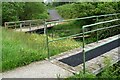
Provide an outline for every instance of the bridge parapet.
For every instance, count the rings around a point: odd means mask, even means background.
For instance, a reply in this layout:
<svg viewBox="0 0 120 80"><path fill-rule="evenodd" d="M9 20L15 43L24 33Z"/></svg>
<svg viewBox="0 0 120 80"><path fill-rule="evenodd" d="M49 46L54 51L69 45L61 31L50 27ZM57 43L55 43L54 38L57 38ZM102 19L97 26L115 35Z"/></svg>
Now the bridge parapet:
<svg viewBox="0 0 120 80"><path fill-rule="evenodd" d="M20 28L22 31L22 28L29 28L39 26L43 24L44 24L45 21L42 19L38 19L34 20L29 20L21 21L9 22L5 22L5 27L7 28L11 28L15 29Z"/></svg>
<svg viewBox="0 0 120 80"><path fill-rule="evenodd" d="M50 22L46 22L45 27L46 41L47 51L48 55L48 59L51 59L51 54L49 48L50 50L49 43L51 43L56 41L63 40L69 38L71 38L77 36L82 35L83 41L82 39L83 47L83 72L85 75L86 69L85 70L86 66L85 64L86 62L86 51L85 46L86 48L85 43L86 45L85 39L85 35L88 34L95 32L97 33L94 35L98 36L96 37L97 43L99 39L98 35L98 31L102 32L100 31L105 30L111 29L117 27L119 27L120 25L119 20L120 22L120 19L117 19L120 17L116 17L119 16L120 13L116 13L118 14L114 14L100 15L87 17L72 19L68 20L56 21ZM75 34L68 36L59 38L55 39L57 38L54 39L54 38L51 40L49 40L47 32L47 25L49 25L53 23L57 23L66 22L78 20L92 19L95 18L96 19L96 23L90 24L91 25L86 25L82 26L82 33ZM99 23L98 18L103 17L107 17L108 16L117 16L114 18L116 19L107 20L100 22ZM105 26L102 24L108 24L107 26ZM103 25L101 26L103 27L99 27L98 25ZM108 23L112 24L110 25ZM90 29L85 29L88 28Z"/></svg>

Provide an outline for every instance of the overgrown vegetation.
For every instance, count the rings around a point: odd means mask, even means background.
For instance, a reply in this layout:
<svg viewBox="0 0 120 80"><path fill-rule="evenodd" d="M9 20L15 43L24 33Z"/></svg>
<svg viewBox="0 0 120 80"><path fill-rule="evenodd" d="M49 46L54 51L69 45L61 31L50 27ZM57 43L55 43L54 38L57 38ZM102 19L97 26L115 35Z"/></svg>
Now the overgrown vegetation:
<svg viewBox="0 0 120 80"><path fill-rule="evenodd" d="M120 77L119 73L120 71L120 67L119 69L120 65L120 62L117 63L109 67L107 65L106 67L103 71L96 75L88 72L85 73L87 74L83 74L83 72L78 73L80 74L75 74L75 75L70 77L64 80L77 80L75 79L83 80L87 80L85 79L90 80L100 80L98 79L103 80L118 80ZM108 63L108 65L109 65L109 64Z"/></svg>
<svg viewBox="0 0 120 80"><path fill-rule="evenodd" d="M120 60L119 62L109 67L105 67L107 68L100 73L96 75L98 78L118 78L119 80L120 76L120 73L119 75L120 71ZM109 65L109 64L108 63L108 65Z"/></svg>
<svg viewBox="0 0 120 80"><path fill-rule="evenodd" d="M2 29L2 37L3 35L2 40L2 71L10 70L11 69L21 66L26 65L32 62L42 60L48 57L46 50L46 45L45 47L46 42L45 37L44 35L33 34L27 33L15 32L12 30ZM50 51L51 56L57 54L80 46L80 43L77 42L72 39L68 39L66 40L62 40L57 42L51 43L49 47L50 47L51 50ZM51 39L50 37L49 39ZM63 45L64 43L64 47ZM57 46L54 46L55 45Z"/></svg>

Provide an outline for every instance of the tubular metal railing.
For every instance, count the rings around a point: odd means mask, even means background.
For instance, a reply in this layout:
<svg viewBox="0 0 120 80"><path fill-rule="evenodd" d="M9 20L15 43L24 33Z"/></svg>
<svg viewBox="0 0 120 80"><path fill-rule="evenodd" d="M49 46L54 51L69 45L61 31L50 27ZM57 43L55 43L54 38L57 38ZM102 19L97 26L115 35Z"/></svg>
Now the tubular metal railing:
<svg viewBox="0 0 120 80"><path fill-rule="evenodd" d="M44 24L45 20L39 19L35 19L37 20L29 20L21 21L9 22L5 22L4 25L7 29L8 27L11 28L15 28L13 29L20 28L21 32L22 31L22 27L29 27L27 28L31 29L31 27L36 26L34 27L38 26L37 27L42 24Z"/></svg>
<svg viewBox="0 0 120 80"><path fill-rule="evenodd" d="M98 18L103 17L112 16L116 16L116 18L118 18L117 17L120 13L115 13L117 14L111 14L103 15L93 16L81 18L72 19L59 21L47 22L45 22L44 32L46 36L46 45L48 56L49 61L50 59L49 44L50 43L56 41L61 40L72 37L80 35L84 36L83 37L83 72L85 75L85 52L86 54L85 49L85 34L95 32L97 32L96 36L97 34L97 43L98 41L98 31L106 29L108 29L120 26L120 24L107 27L102 28L98 28L97 26L97 29L89 31L85 31L85 27L86 28L98 25L102 24L109 23L117 21L119 21L120 19L114 19L112 20L102 22L98 22ZM65 37L59 38L52 40L48 40L47 25L52 24L56 24L57 23L70 21L79 20L90 19L91 18L96 18L97 23L92 24L88 25L82 26L82 33L80 33L72 35Z"/></svg>
<svg viewBox="0 0 120 80"><path fill-rule="evenodd" d="M116 19L112 20L101 22L96 23L88 25L83 26L82 29L83 33L82 31L83 39L83 72L85 75L85 59L86 61L85 56L85 34L98 31L111 28L120 26L120 24L107 27L102 28L98 28L94 30L90 31L86 31L85 33L85 28L91 27L97 25L108 23L116 21L120 21L120 19ZM98 41L98 33L97 35L97 43Z"/></svg>

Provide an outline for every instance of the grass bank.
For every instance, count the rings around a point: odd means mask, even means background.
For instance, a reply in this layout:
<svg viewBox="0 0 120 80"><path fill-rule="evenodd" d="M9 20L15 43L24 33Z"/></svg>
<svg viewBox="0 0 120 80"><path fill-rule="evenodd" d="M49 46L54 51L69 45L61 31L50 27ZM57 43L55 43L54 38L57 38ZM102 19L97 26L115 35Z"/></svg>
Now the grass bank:
<svg viewBox="0 0 120 80"><path fill-rule="evenodd" d="M17 67L23 66L31 63L32 62L36 61L43 60L47 57L46 47L45 44L46 44L45 40L45 36L43 35L34 34L18 32L14 32L13 30L9 30L2 28L2 37L3 35L2 40L2 65L1 64L0 66L2 66L2 71L2 72L13 69ZM65 39L67 40L62 40L52 43L49 44L50 48L50 53L51 55L55 55L60 53L80 46L80 43L77 42L72 39ZM49 39L51 39L50 37Z"/></svg>
<svg viewBox="0 0 120 80"><path fill-rule="evenodd" d="M120 71L120 61L116 63L111 66L109 66L110 63L109 62L111 61L105 60L105 62L108 66L105 67L102 72L98 73L97 75L90 73L86 71L86 74L83 74L82 70L81 72L78 73L80 74L75 74L75 75L68 78L65 80L77 80L75 79L79 80L77 79L82 80L118 80L120 77L119 73Z"/></svg>

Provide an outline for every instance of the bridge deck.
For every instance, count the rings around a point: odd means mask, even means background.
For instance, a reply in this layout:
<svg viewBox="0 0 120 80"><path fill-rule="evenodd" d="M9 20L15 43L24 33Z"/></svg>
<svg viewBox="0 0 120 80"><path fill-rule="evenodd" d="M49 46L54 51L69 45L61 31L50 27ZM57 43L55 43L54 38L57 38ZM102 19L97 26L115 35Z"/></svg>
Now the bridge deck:
<svg viewBox="0 0 120 80"><path fill-rule="evenodd" d="M41 29L44 29L44 25L40 25L42 26L31 27L31 28L28 27L18 28L14 30L16 31L26 32L33 31ZM47 28L53 27L54 26L49 26L51 25L47 26Z"/></svg>
<svg viewBox="0 0 120 80"><path fill-rule="evenodd" d="M86 51L89 51L87 52L86 53L86 69L91 72L97 74L101 68L102 68L107 65L103 63L105 62L104 61L106 57L109 58L110 58L110 62L113 63L117 62L119 59L118 52L118 48L120 44L119 43L119 37L118 35L116 36L107 38L107 39L100 40L97 44L96 42L94 43L88 44L86 47ZM57 56L51 57L51 59L52 57L51 62L64 68L74 73L76 73L82 70L83 67L82 64L83 66L82 62L83 64L82 57L83 57L82 54L82 48L76 48L76 49L65 52ZM94 50L90 50L94 48L95 48ZM109 42L111 43L108 43Z"/></svg>

